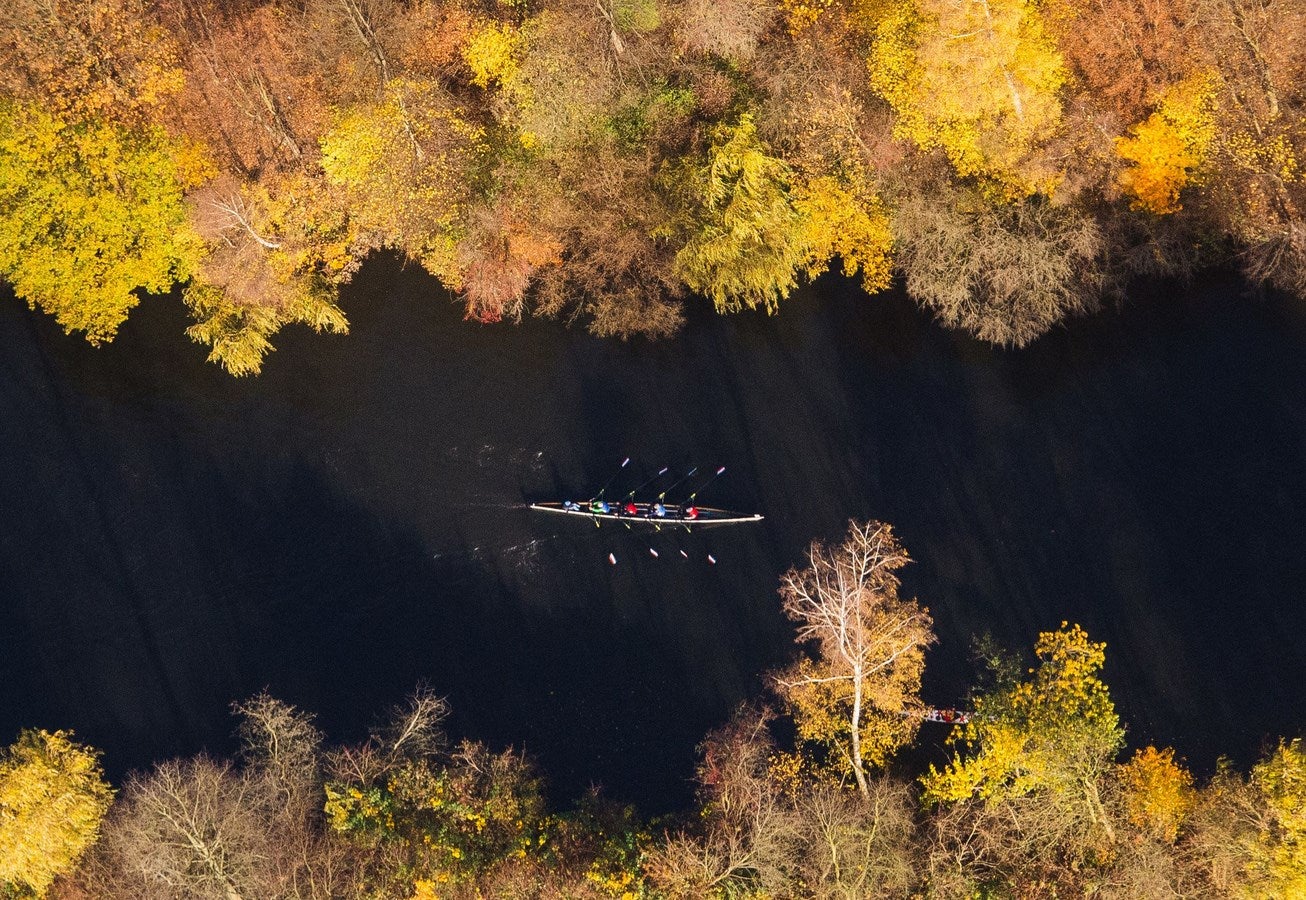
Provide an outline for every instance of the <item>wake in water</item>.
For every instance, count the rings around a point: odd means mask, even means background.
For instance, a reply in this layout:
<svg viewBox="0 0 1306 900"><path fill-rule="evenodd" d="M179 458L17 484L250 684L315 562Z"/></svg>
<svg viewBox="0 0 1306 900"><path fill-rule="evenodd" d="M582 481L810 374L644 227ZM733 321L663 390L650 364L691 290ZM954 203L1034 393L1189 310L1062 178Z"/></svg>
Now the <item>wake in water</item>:
<svg viewBox="0 0 1306 900"><path fill-rule="evenodd" d="M446 458L456 462L473 465L480 469L494 469L498 471L509 469L534 473L541 471L545 468L544 452L528 448L498 448L491 444L483 444L475 447L452 446L443 451Z"/></svg>
<svg viewBox="0 0 1306 900"><path fill-rule="evenodd" d="M450 563L455 562L470 562L488 565L497 563L508 570L524 574L533 574L538 571L542 549L561 536L554 534L507 546L479 545L463 550L432 553L432 560Z"/></svg>

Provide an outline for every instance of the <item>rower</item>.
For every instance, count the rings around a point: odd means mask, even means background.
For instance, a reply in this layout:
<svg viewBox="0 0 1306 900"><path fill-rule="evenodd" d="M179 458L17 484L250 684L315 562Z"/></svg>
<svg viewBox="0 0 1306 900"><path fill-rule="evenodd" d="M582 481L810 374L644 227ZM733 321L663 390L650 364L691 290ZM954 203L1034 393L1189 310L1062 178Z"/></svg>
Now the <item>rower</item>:
<svg viewBox="0 0 1306 900"><path fill-rule="evenodd" d="M697 519L699 512L697 508L691 504L692 505L686 505L683 509L683 518L691 520Z"/></svg>
<svg viewBox="0 0 1306 900"><path fill-rule="evenodd" d="M591 501L590 508L591 512L605 514L609 513L610 509L609 505L606 501L600 500Z"/></svg>
<svg viewBox="0 0 1306 900"><path fill-rule="evenodd" d="M563 508L568 511L579 511L580 507L575 501L568 499L563 502Z"/></svg>
<svg viewBox="0 0 1306 900"><path fill-rule="evenodd" d="M659 501L652 504L651 510L653 515L658 518L665 518L666 514L666 508L662 502Z"/></svg>
<svg viewBox="0 0 1306 900"><path fill-rule="evenodd" d="M625 515L632 516L637 516L639 511L638 506L632 501L628 501L625 503L624 510Z"/></svg>

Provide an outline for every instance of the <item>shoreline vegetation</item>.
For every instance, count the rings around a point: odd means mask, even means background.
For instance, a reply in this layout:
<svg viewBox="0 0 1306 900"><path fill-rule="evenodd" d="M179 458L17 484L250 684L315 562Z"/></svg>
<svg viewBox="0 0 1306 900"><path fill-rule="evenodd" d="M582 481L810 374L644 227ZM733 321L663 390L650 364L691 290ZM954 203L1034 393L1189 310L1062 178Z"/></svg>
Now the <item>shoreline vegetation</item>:
<svg viewBox="0 0 1306 900"><path fill-rule="evenodd" d="M14 0L0 26L0 274L20 297L94 343L109 341L141 295L183 285L193 337L231 374L257 374L280 327L298 322L324 333L349 329L336 297L371 251L390 247L459 294L469 318L488 323L539 314L581 324L597 335L666 337L679 329L686 295L704 295L721 312L780 308L794 287L838 263L872 294L896 280L942 323L1003 346L1022 346L1065 319L1118 298L1133 277L1186 277L1207 266L1236 264L1250 281L1305 298L1306 10L1294 0L603 0L95 0Z"/></svg>
<svg viewBox="0 0 1306 900"><path fill-rule="evenodd" d="M104 780L96 753L65 732L26 731L0 757L0 897L242 900L246 898L619 898L623 900L815 898L1286 898L1306 895L1306 749L1299 740L1280 741L1245 775L1224 763L1200 786L1171 750L1145 746L1125 757L1125 731L1100 675L1106 648L1072 624L1039 635L1030 661L978 645L986 673L969 698L970 721L953 729L936 762L913 773L892 757L918 741L925 706L919 694L926 649L935 642L928 609L899 594L898 571L911 560L888 525L853 522L841 545L812 544L806 561L780 578L781 607L796 626L797 661L767 678L768 689L698 746L697 807L650 823L594 790L563 813L546 808L542 774L524 754L451 739L441 730L448 704L425 686L384 716L365 742L328 747L309 714L264 694L233 704L241 750L233 760L201 756L161 762L112 789Z"/></svg>

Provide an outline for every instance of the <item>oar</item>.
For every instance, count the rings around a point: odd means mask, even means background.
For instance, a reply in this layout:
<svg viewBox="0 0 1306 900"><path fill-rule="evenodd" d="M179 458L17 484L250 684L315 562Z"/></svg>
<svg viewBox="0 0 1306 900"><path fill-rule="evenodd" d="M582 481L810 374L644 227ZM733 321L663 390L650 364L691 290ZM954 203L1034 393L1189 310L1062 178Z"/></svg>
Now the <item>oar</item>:
<svg viewBox="0 0 1306 900"><path fill-rule="evenodd" d="M633 499L638 492L654 482L668 471L670 467L663 467L658 473L636 488L629 492L626 496L627 500Z"/></svg>
<svg viewBox="0 0 1306 900"><path fill-rule="evenodd" d="M629 457L624 459L616 473L606 482L600 491L590 502L592 503L601 499L606 491L621 473L621 471L627 466L630 461Z"/></svg>
<svg viewBox="0 0 1306 900"><path fill-rule="evenodd" d="M701 491L705 489L718 477L723 474L726 468L725 466L721 466L702 484L682 502L681 506L691 506L696 497ZM683 526L687 532L693 531L690 526L690 520L682 519L678 520Z"/></svg>
<svg viewBox="0 0 1306 900"><path fill-rule="evenodd" d="M691 469L683 476L658 495L658 502L664 502L668 493L678 487L694 475L697 471L697 465Z"/></svg>
<svg viewBox="0 0 1306 900"><path fill-rule="evenodd" d="M697 472L698 467L694 466L685 475L678 479L671 485L660 493L657 497L656 503L664 503L666 497L670 492L690 478ZM654 519L655 523L655 530L660 532L662 523Z"/></svg>
<svg viewBox="0 0 1306 900"><path fill-rule="evenodd" d="M692 493L688 497L685 502L689 505L701 491L705 489L718 477L726 470L726 466L721 466L708 480L701 485Z"/></svg>

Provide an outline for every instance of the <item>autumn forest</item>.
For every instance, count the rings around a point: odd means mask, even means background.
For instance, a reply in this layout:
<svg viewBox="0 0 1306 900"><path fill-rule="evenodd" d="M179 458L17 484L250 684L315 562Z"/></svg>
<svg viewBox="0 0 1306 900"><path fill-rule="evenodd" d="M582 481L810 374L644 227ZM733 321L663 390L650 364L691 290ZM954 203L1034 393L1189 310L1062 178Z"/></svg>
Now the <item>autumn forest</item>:
<svg viewBox="0 0 1306 900"><path fill-rule="evenodd" d="M1002 347L1023 347L1067 319L1122 301L1140 279L1187 279L1218 266L1306 303L1306 6L1298 0L69 0L9 0L0 14L0 278L24 301L93 344L109 342L145 294L178 296L210 361L237 377L258 374L284 325L348 332L339 292L379 251L430 273L478 324L549 317L605 338L674 338L695 296L721 313L780 312L796 289L834 268L873 294L897 284L937 322ZM852 521L839 541L813 543L774 595L797 637L789 665L764 674L764 688L698 746L695 808L651 820L602 792L558 799L529 753L450 735L441 685L422 685L381 716L365 741L332 743L306 711L263 692L231 704L238 753L164 760L109 784L100 753L69 731L28 729L0 753L0 898L270 900L274 898L639 898L1267 898L1306 897L1306 746L1290 735L1266 746L1257 763L1193 773L1175 750L1129 739L1102 674L1109 648L1072 622L1039 634L1033 647L973 646L978 680L956 710L931 711L920 690L936 631L926 604L899 592L908 553L888 524Z"/></svg>
<svg viewBox="0 0 1306 900"><path fill-rule="evenodd" d="M1067 317L1121 298L1131 278L1191 275L1205 266L1238 266L1252 282L1306 297L1306 188L1299 160L1306 142L1306 11L1292 0L776 0L502 0L484 3L436 0L15 0L0 28L0 274L22 298L93 342L109 341L143 292L180 291L193 320L188 333L233 375L258 372L279 328L294 321L328 333L348 330L337 296L369 254L384 247L433 274L482 323L551 315L606 336L673 335L687 295L707 296L720 312L780 308L795 286L837 265L875 293L899 278L912 298L941 321L999 345L1023 345Z"/></svg>

